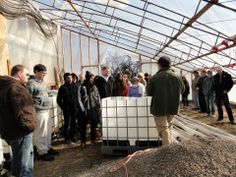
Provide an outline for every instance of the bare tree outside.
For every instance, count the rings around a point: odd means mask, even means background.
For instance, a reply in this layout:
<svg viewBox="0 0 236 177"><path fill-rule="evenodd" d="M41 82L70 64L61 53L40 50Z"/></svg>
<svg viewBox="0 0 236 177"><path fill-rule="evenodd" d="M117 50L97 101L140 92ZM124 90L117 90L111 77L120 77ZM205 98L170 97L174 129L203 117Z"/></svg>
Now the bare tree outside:
<svg viewBox="0 0 236 177"><path fill-rule="evenodd" d="M106 58L107 63L110 67L113 75L117 73L124 73L128 74L131 78L135 76L139 71L139 69L138 64L139 64L137 60L133 60L129 55L123 55L119 56L117 52L113 53L109 53L107 56L107 60Z"/></svg>

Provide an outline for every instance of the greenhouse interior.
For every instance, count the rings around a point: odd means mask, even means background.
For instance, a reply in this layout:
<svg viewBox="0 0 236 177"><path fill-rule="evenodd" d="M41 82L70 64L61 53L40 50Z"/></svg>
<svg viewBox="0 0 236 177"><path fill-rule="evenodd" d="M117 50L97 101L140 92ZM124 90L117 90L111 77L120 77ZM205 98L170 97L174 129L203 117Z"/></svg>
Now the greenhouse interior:
<svg viewBox="0 0 236 177"><path fill-rule="evenodd" d="M111 76L122 71L123 64L133 68L132 77L139 73L146 73L153 77L158 71L158 60L164 56L170 59L171 65L177 76L185 77L190 87L189 94L190 105L194 105L192 86L194 78L194 71L212 71L213 75L217 74L217 68L221 67L223 71L231 75L234 86L227 93L234 117L236 116L236 32L234 24L236 23L236 0L107 0L0 0L0 76L10 75L14 65L24 65L32 76L35 72L34 65L43 64L47 69L46 76L43 81L51 91L49 95L52 103L50 110L50 117L53 123L52 128L52 145L60 154L51 163L40 160L34 160L34 176L38 177L113 176L199 176L236 176L235 165L236 161L235 157L227 159L235 149L236 129L234 125L228 125L228 119L218 123L215 118L207 119L201 114L192 109L180 106L180 113L175 116L172 137L176 142L149 152L149 148L161 146L160 140L153 117L150 113L151 98L146 95L142 98L135 99L127 97L107 98L101 99L101 120L96 132L99 139L97 143L90 142L84 149L80 139L74 144L64 144L63 138L64 117L57 98L58 89L64 84L65 73L73 73L84 76L89 72L96 76L101 75L101 66L109 66ZM10 144L0 140L0 176L11 175L11 170L5 166L11 166L13 153ZM215 140L210 139L198 141L198 137L218 138L216 142L225 153L216 151L218 147L214 144ZM200 156L193 147L205 147L209 148ZM179 163L184 163L181 168L166 165L174 160ZM211 153L224 159L220 162L209 155ZM205 165L204 157L212 159L212 164ZM86 131L91 133L92 124L87 127ZM189 151L184 154L184 149L189 147ZM223 163L227 163L227 169L223 168ZM228 109L223 113L227 118ZM152 159L152 153L158 159ZM168 154L176 156L171 158ZM124 157L119 154L129 155ZM211 152L212 148L216 150ZM161 164L151 166L157 163Z"/></svg>

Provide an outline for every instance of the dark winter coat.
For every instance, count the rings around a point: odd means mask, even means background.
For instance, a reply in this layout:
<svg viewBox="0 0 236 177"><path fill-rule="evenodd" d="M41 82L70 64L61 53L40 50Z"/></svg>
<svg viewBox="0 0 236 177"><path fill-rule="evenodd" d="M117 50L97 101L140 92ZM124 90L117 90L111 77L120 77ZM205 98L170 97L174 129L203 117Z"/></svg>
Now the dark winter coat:
<svg viewBox="0 0 236 177"><path fill-rule="evenodd" d="M78 92L77 87L75 84L70 84L64 83L59 89L57 97L57 102L60 108L64 111L65 111L77 114L76 113L78 110L77 90Z"/></svg>
<svg viewBox="0 0 236 177"><path fill-rule="evenodd" d="M203 90L202 89L202 85L205 78L206 80L207 76L203 76L205 77L200 77L197 83L196 87L198 88L198 92L201 92L201 94Z"/></svg>
<svg viewBox="0 0 236 177"><path fill-rule="evenodd" d="M183 79L184 86L185 88L183 93L181 94L185 95L188 95L190 92L190 87L188 81L184 80Z"/></svg>
<svg viewBox="0 0 236 177"><path fill-rule="evenodd" d="M17 80L11 77L7 76L0 76L0 133L2 138L4 139L8 142L12 140L15 140L24 136L30 133L35 129L36 125L36 113L32 98L28 90Z"/></svg>
<svg viewBox="0 0 236 177"><path fill-rule="evenodd" d="M94 121L98 122L100 118L101 114L100 105L100 97L99 92L97 88L94 84L89 84L88 82L84 82L80 88L80 94L81 94L79 99L80 99L83 104L83 108L80 109L83 110L84 110L86 116L90 121Z"/></svg>
<svg viewBox="0 0 236 177"><path fill-rule="evenodd" d="M116 80L113 85L112 97L113 96L123 96L124 92L125 92L125 88L124 84L122 80Z"/></svg>
<svg viewBox="0 0 236 177"><path fill-rule="evenodd" d="M112 94L114 80L111 76L107 79L109 80L107 82L103 77L99 76L96 76L94 80L94 84L95 84L99 92L101 98L103 98L110 97Z"/></svg>
<svg viewBox="0 0 236 177"><path fill-rule="evenodd" d="M221 75L217 73L218 74L214 75L213 79L214 83L213 86L213 90L214 90L216 94L222 94L224 90L225 91L229 92L233 86L234 83L233 82L231 75L226 72L223 71Z"/></svg>
<svg viewBox="0 0 236 177"><path fill-rule="evenodd" d="M212 96L214 94L213 91L213 77L211 78L205 78L203 81L202 86L203 94L206 96Z"/></svg>

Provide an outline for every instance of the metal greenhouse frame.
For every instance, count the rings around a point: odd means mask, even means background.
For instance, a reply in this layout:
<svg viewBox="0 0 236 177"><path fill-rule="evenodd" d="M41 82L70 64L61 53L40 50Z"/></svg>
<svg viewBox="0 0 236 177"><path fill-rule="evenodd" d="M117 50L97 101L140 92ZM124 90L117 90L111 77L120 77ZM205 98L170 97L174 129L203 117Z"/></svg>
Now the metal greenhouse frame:
<svg viewBox="0 0 236 177"><path fill-rule="evenodd" d="M150 62L155 62L161 55L168 55L172 60L173 66L190 72L196 69L207 68L214 69L214 66L221 65L234 76L236 76L236 71L235 67L236 59L235 49L236 41L236 32L233 28L232 22L236 20L236 2L231 0L193 0L191 2L182 1L136 0L47 0L32 0L39 8L43 14L47 14L53 22L61 26L62 30L66 30L96 40L99 54L99 42L101 42L124 49L137 54L151 59ZM227 23L227 30L220 27L225 25ZM98 65L101 59L98 56ZM212 17L217 17L215 22ZM223 18L224 13L228 15Z"/></svg>

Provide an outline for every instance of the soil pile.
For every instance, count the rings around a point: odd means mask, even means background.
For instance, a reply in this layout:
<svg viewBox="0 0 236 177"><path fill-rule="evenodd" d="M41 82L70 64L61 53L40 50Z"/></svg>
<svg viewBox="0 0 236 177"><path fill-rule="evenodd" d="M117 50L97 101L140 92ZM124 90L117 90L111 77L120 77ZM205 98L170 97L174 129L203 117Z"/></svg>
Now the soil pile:
<svg viewBox="0 0 236 177"><path fill-rule="evenodd" d="M236 176L236 140L235 142L217 139L202 139L200 140L194 140L170 145L155 149L151 149L141 152L137 152L134 156L129 156L108 166L107 165L99 168L97 174L93 173L94 174L90 176L103 177L126 177L128 172L128 177L152 177L150 176L161 177L163 176L168 177L201 177L205 176L210 177L229 177Z"/></svg>

